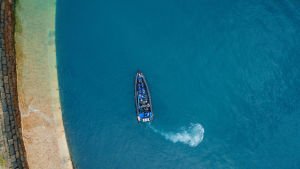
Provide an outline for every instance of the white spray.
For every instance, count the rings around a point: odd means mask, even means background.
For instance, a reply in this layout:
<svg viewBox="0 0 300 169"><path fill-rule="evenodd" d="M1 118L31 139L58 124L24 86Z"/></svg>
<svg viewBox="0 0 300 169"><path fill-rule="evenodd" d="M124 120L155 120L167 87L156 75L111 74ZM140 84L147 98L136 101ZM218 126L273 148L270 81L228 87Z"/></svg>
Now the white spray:
<svg viewBox="0 0 300 169"><path fill-rule="evenodd" d="M174 133L175 132L165 132L157 130L157 129L150 125L148 126L156 133L158 133L163 136L168 140L172 141L174 143L181 142L185 144L187 144L192 147L195 147L201 143L204 137L204 129L201 124L197 123L195 124L191 124L188 128L184 127L178 132Z"/></svg>

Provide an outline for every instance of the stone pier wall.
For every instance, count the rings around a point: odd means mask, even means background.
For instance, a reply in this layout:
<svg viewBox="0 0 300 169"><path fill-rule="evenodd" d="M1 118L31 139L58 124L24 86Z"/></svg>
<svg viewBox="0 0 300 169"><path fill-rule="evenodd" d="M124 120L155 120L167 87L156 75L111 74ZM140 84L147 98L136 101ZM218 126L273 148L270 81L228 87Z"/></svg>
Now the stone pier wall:
<svg viewBox="0 0 300 169"><path fill-rule="evenodd" d="M22 136L21 121L20 112L18 106L17 86L16 69L15 42L14 39L14 27L15 23L14 16L14 0L0 0L0 10L1 8L0 17L0 92L1 96L0 101L1 101L0 108L0 169L27 169L26 155L23 141L22 140Z"/></svg>

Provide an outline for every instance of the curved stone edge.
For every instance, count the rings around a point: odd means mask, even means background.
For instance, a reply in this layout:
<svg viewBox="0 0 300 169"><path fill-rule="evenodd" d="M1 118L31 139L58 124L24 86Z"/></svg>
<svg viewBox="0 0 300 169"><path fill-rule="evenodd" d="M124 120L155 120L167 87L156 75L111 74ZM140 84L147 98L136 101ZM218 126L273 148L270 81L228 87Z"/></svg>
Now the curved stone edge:
<svg viewBox="0 0 300 169"><path fill-rule="evenodd" d="M0 154L3 158L5 162L3 168L22 169L27 169L28 165L26 159L26 155L22 134L20 113L18 105L17 85L16 68L15 42L14 37L14 28L15 24L14 11L14 7L15 2L12 0L0 0L1 11L0 34L0 77L0 91L1 95L0 116L0 123L1 127L0 136Z"/></svg>
<svg viewBox="0 0 300 169"><path fill-rule="evenodd" d="M15 32L16 48L17 77L18 101L22 124L22 131L23 139L27 155L27 162L30 169L71 169L72 165L63 124L62 114L60 102L56 62L55 35L55 24L56 0L30 0L22 1L20 0L16 2L16 9L15 13L16 19L16 28Z"/></svg>

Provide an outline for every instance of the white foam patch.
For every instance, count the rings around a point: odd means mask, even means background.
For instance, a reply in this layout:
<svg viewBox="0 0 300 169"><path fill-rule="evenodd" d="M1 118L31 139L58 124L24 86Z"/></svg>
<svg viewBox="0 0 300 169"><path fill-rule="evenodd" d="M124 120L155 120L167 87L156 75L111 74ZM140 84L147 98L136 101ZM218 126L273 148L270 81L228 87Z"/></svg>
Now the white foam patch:
<svg viewBox="0 0 300 169"><path fill-rule="evenodd" d="M191 124L188 128L184 127L178 132L174 133L175 132L165 132L157 130L157 129L150 125L149 126L154 132L158 133L163 136L168 140L172 141L174 143L180 142L188 145L192 147L195 147L199 145L202 141L204 137L204 129L201 124L197 123L195 124Z"/></svg>

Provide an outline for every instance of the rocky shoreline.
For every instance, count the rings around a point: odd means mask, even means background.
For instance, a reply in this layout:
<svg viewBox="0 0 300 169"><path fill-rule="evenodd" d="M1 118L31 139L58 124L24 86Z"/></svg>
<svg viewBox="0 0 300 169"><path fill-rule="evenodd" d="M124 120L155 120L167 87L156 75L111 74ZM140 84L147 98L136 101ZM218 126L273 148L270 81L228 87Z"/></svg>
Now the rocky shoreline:
<svg viewBox="0 0 300 169"><path fill-rule="evenodd" d="M0 164L0 168L27 169L28 165L26 159L26 154L24 144L22 137L21 118L18 103L17 83L16 70L16 55L15 50L14 29L15 25L14 10L14 1L10 0L0 0L1 11L0 34L0 91L1 95L0 116L0 123L1 127L0 134L0 156L2 160L2 164Z"/></svg>

